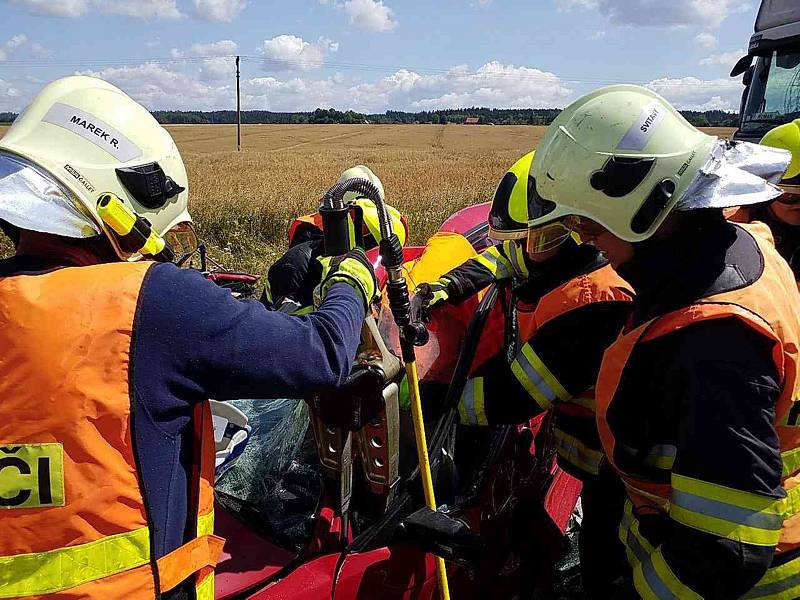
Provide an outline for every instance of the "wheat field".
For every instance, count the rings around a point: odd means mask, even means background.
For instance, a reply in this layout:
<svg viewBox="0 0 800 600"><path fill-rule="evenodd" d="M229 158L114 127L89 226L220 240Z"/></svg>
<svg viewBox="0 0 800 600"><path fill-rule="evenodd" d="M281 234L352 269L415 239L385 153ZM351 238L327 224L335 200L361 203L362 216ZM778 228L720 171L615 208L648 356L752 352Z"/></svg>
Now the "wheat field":
<svg viewBox="0 0 800 600"><path fill-rule="evenodd" d="M535 147L545 128L532 126L386 125L245 125L242 129L242 152L236 152L236 127L227 125L197 126L168 126L186 162L190 185L190 208L199 232L213 255L230 268L261 274L286 247L286 232L293 217L315 210L321 196L345 168L361 163L371 167L384 183L387 200L407 215L413 243L420 243L433 233L447 216L463 206L490 200L496 185L507 168L521 155ZM710 130L713 134L728 136L731 130Z"/></svg>

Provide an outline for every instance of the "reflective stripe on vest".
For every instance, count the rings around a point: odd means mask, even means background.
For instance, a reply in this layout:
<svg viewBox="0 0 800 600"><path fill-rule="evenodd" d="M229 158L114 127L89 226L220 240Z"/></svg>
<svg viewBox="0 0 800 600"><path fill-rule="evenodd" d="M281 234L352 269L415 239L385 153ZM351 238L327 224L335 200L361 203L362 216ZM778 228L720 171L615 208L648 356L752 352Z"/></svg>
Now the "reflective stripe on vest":
<svg viewBox="0 0 800 600"><path fill-rule="evenodd" d="M131 401L129 387L129 361L136 309L141 286L152 263L144 262L66 268L43 274L0 278L0 398L0 497L0 598L35 596L105 598L118 596L153 597L174 587L196 573L198 585L212 572L221 551L222 540L213 536L213 436L209 419L203 444L209 458L194 478L199 481L195 500L200 536L157 560L152 555L146 507L140 490L131 431Z"/></svg>
<svg viewBox="0 0 800 600"><path fill-rule="evenodd" d="M564 314L590 304L600 302L631 302L633 294L628 284L607 264L598 269L578 276L555 288L543 296L534 308L521 305L518 315L519 336L524 340L530 340L540 327ZM579 412L587 421L595 422L595 395L594 386L575 396L568 392L530 346L526 342L511 365L512 372L522 386L543 410L553 408L558 412L561 407L574 409L569 418L579 418ZM557 450L560 461L565 461L578 470L589 475L597 475L603 454L597 439L580 439L559 428L559 419L564 415L558 414L556 419Z"/></svg>
<svg viewBox="0 0 800 600"><path fill-rule="evenodd" d="M467 382L459 404L460 422L465 425L488 425L488 421L486 417L484 395L484 377L477 377L475 378L470 378Z"/></svg>
<svg viewBox="0 0 800 600"><path fill-rule="evenodd" d="M509 260L502 254L498 246L492 246L476 257L473 260L489 271L495 280L508 279L513 276L513 266Z"/></svg>
<svg viewBox="0 0 800 600"><path fill-rule="evenodd" d="M759 280L744 288L714 295L660 317L622 335L606 352L596 387L598 425L605 452L613 464L615 460L615 448L618 442L609 426L607 415L629 358L638 343L658 338L703 320L722 318L737 318L774 342L773 358L782 383L782 391L776 407L775 426L779 437L784 468L784 485L788 493L786 499L778 499L728 488L674 474L669 485L634 478L622 473L631 498L638 507L669 513L672 518L691 527L721 536L753 544L778 547L779 552L800 545L800 497L795 479L786 476L796 470L800 460L800 429L790 422L798 392L798 348L800 344L800 300L792 273L765 237L764 225L743 226L757 242L764 258L764 271ZM775 303L774 298L787 298L787 303Z"/></svg>
<svg viewBox="0 0 800 600"><path fill-rule="evenodd" d="M557 428L554 431L554 441L559 458L565 460L583 471L592 475L598 475L603 458L603 454L601 450L597 450L590 447L578 438L570 435Z"/></svg>

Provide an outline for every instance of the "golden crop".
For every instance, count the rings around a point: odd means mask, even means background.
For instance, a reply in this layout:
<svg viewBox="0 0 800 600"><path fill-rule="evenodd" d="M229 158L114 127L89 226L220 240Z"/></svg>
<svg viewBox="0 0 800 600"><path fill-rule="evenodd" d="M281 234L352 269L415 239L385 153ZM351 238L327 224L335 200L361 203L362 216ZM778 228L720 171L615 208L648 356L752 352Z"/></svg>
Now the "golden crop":
<svg viewBox="0 0 800 600"><path fill-rule="evenodd" d="M286 247L288 226L294 217L315 210L321 196L344 169L362 163L372 168L384 184L388 201L407 215L411 232L410 243L420 243L433 233L447 216L463 206L490 200L503 173L517 158L535 146L545 130L541 127L522 126L398 125L243 125L242 151L237 153L235 125L188 126L169 126L186 163L190 184L190 209L199 231L214 256L229 267L261 274Z"/></svg>

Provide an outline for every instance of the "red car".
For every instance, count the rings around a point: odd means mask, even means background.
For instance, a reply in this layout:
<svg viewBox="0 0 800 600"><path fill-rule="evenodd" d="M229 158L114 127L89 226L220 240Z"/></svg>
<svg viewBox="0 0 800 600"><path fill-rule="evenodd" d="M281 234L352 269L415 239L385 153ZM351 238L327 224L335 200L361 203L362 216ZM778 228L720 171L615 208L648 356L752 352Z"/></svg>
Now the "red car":
<svg viewBox="0 0 800 600"><path fill-rule="evenodd" d="M315 439L306 402L294 400L233 402L249 415L252 439L240 458L217 483L216 533L227 540L216 578L216 598L343 600L438 599L433 552L447 558L451 598L530 598L536 586L546 582L563 547L564 531L578 499L581 484L556 468L547 416L516 427L461 428L451 402L470 371L486 320L498 318L497 291L488 291L482 299L442 312L428 325L432 342L420 351L423 394L439 511L446 515L441 522L425 514L418 471L409 415L400 409L396 478L388 484L376 486L365 469L352 467L349 488L353 494L347 505L341 482L326 476L319 436ZM486 220L488 204L457 212L442 226L440 240L468 245L471 253L488 247ZM405 248L406 261L448 250L431 242L427 247ZM393 324L383 318L380 331L391 347ZM353 451L354 463L366 455Z"/></svg>

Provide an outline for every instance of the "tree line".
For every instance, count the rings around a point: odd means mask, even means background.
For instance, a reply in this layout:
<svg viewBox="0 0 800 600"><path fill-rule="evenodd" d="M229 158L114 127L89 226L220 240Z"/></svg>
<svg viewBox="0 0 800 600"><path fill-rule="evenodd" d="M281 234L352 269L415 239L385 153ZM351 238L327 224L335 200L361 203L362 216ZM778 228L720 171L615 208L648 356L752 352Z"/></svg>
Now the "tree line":
<svg viewBox="0 0 800 600"><path fill-rule="evenodd" d="M548 125L559 113L560 109L496 109L472 107L470 108L414 112L396 111L374 114L318 108L310 112L242 111L242 123L249 124L455 124L462 124L469 118L477 119L477 124L508 125ZM228 124L236 122L236 111L154 111L155 117L163 124ZM682 111L683 115L694 125L700 127L738 127L738 115L718 110L707 111Z"/></svg>
<svg viewBox="0 0 800 600"><path fill-rule="evenodd" d="M351 110L343 111L319 108L310 112L278 112L254 110L242 111L242 122L246 124L450 124L462 124L468 118L477 119L477 124L506 125L547 125L560 113L559 109L494 109L474 107L470 108L413 112L393 111L377 114L358 113ZM153 115L161 124L236 124L236 112L231 110L214 111L153 111ZM690 123L699 127L738 127L738 115L718 110L706 111L681 111ZM0 123L8 123L14 120L16 113L0 112Z"/></svg>

